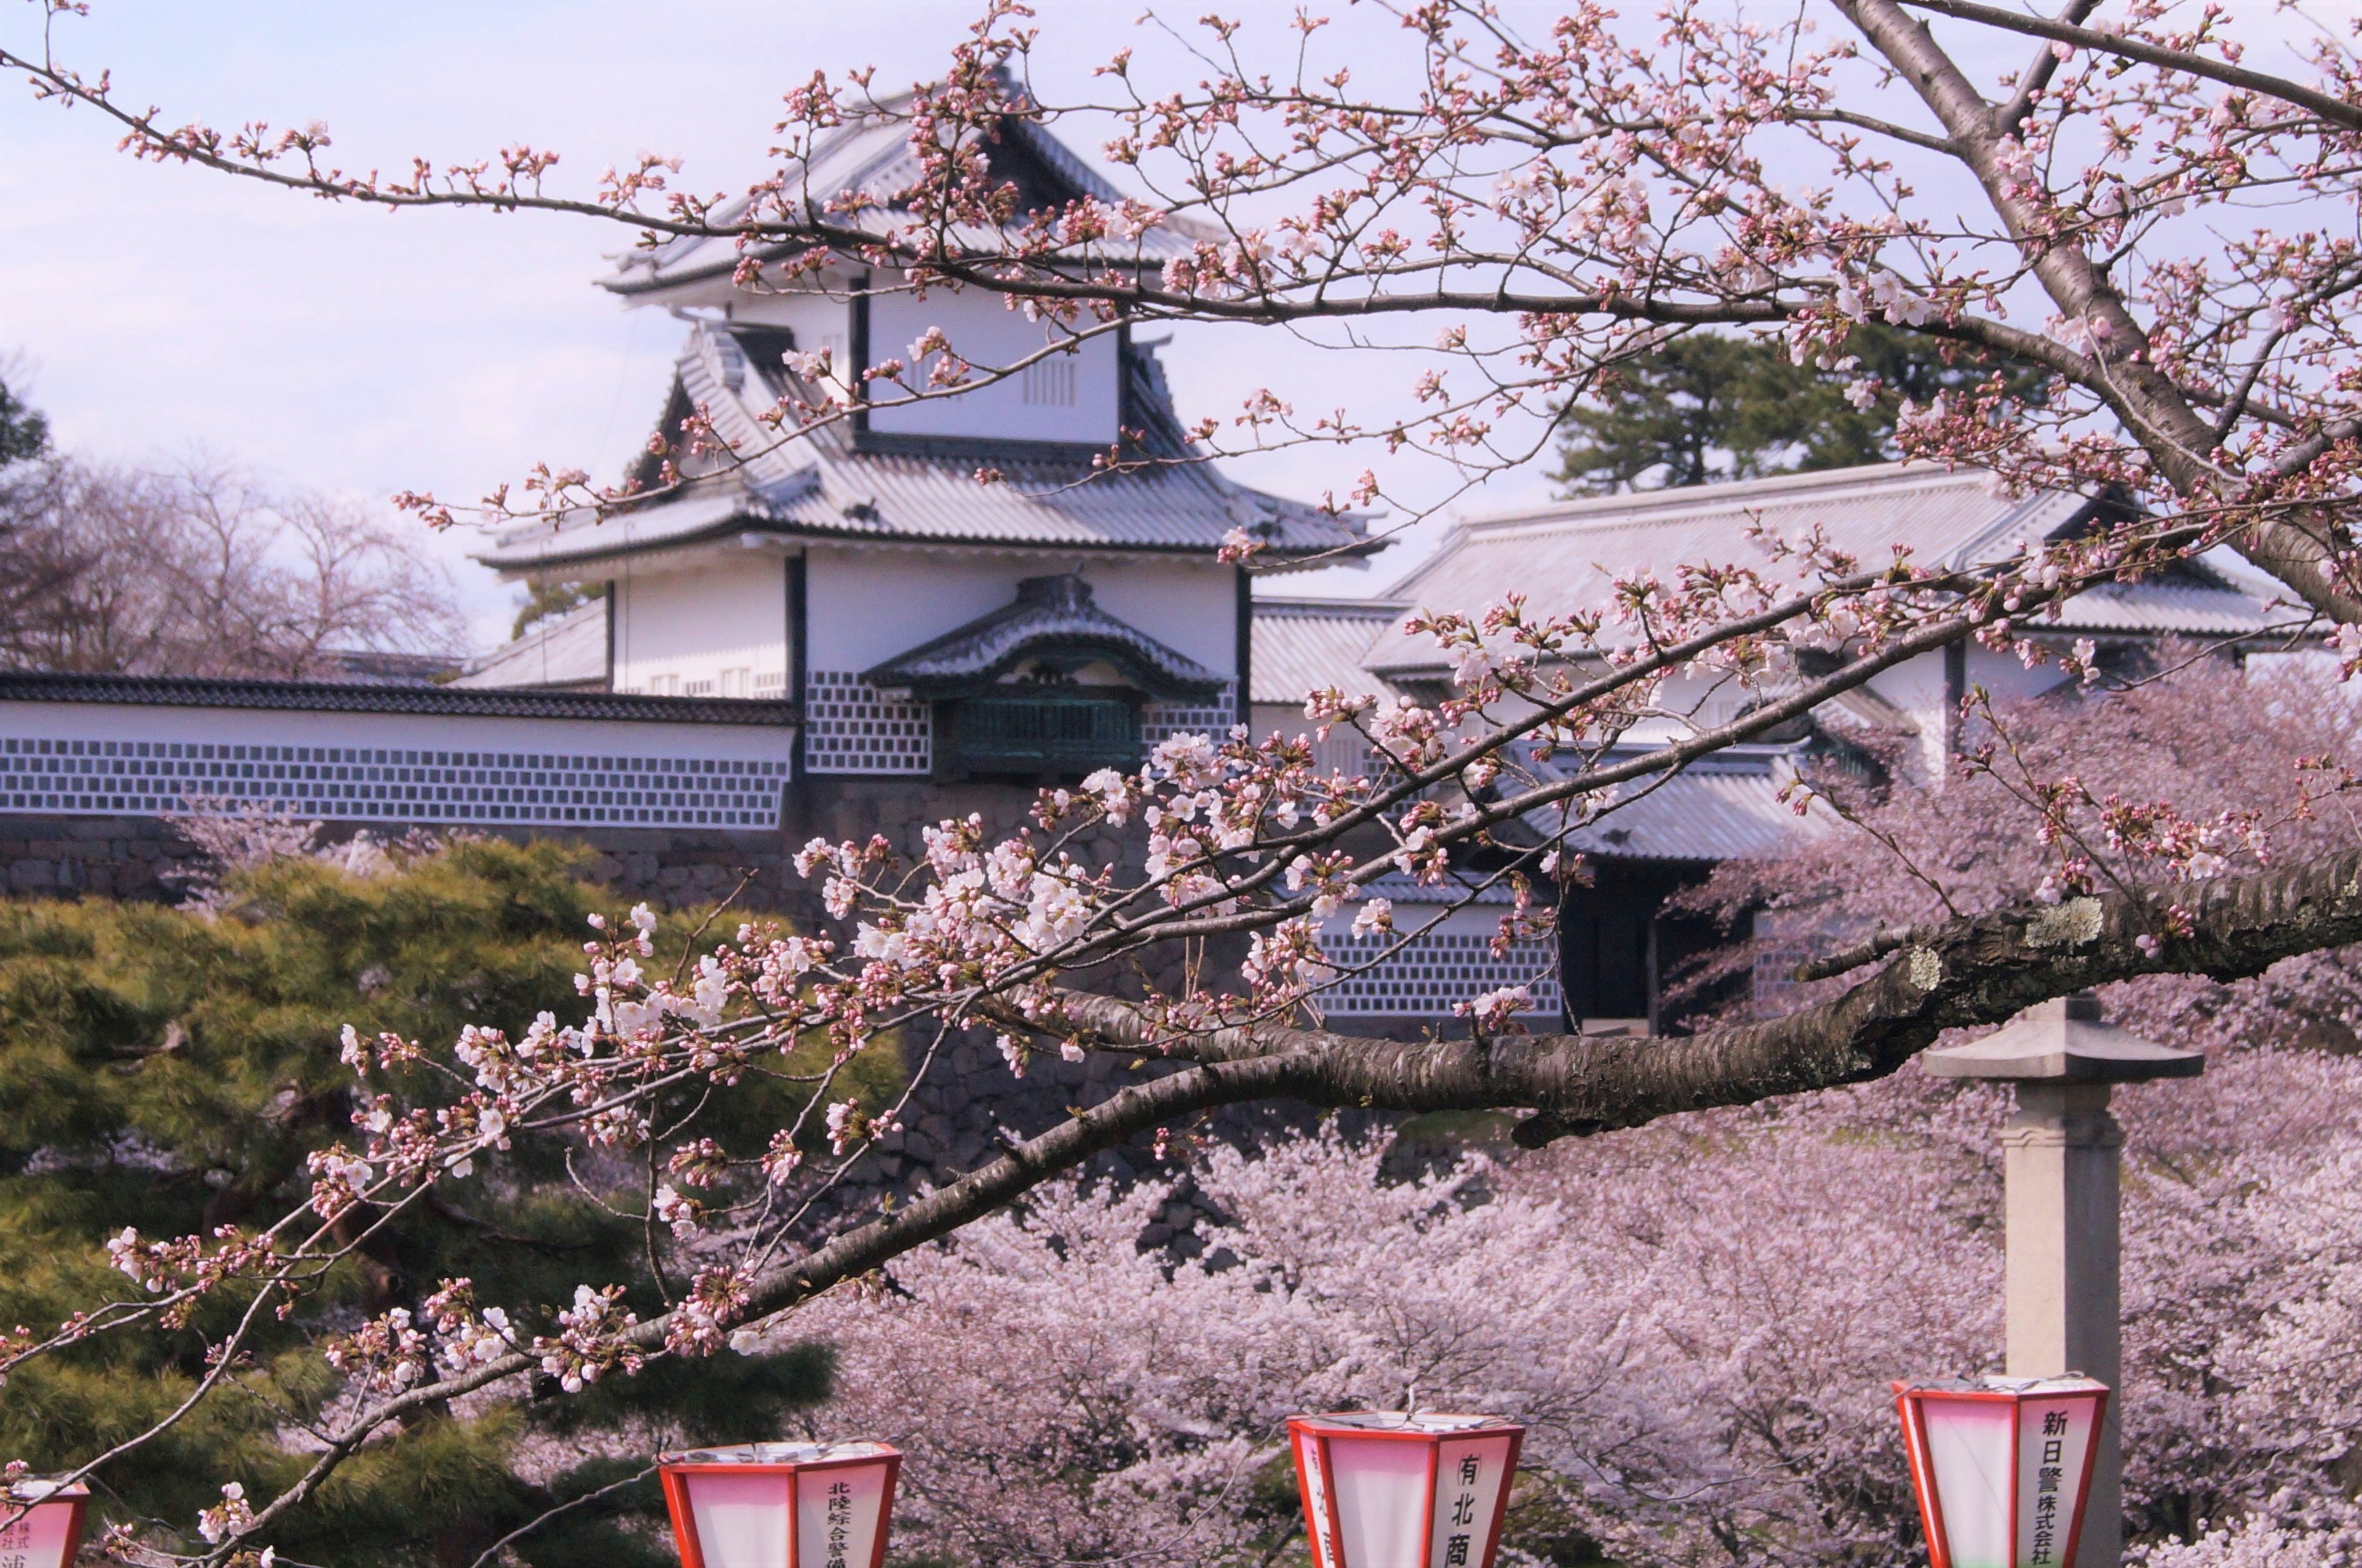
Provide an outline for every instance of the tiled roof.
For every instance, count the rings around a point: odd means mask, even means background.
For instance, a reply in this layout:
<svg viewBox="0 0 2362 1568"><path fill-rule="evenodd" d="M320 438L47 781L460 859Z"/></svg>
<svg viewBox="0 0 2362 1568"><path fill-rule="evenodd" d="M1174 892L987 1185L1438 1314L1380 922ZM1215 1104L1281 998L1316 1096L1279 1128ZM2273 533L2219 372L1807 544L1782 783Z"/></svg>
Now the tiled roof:
<svg viewBox="0 0 2362 1568"><path fill-rule="evenodd" d="M1529 613L1540 617L1597 609L1606 603L1615 580L1651 573L1671 584L1681 567L1724 563L1771 569L1772 558L1746 536L1751 526L1783 539L1817 526L1832 547L1872 566L1889 561L1899 546L1915 564L1934 569L1999 558L2021 537L2049 537L2070 525L2091 506L2083 497L2052 491L2015 500L1993 494L1984 473L1914 464L1891 464L1573 502L1462 523L1431 558L1387 591L1418 608L1473 613L1515 591L1528 595ZM1446 662L1430 642L1400 635L1405 613L1368 647L1369 664L1382 673L1424 673L1443 668Z"/></svg>
<svg viewBox="0 0 2362 1568"><path fill-rule="evenodd" d="M1097 606L1089 584L1072 574L1025 579L1019 585L1017 601L866 670L861 679L883 691L910 690L922 697L948 696L956 689L998 679L1031 658L1041 658L1067 674L1083 662L1106 658L1154 697L1212 697L1222 688L1221 677Z"/></svg>
<svg viewBox="0 0 2362 1568"><path fill-rule="evenodd" d="M814 215L833 226L883 233L894 219L879 207L855 213L823 210L841 194L855 192L882 204L908 188L919 174L907 124L875 113L854 120L818 143L803 168L787 173L789 199L808 199L824 208ZM1122 198L1087 162L1034 121L1012 116L980 144L996 178L1016 182L1030 209L1047 207L1086 195L1111 204ZM617 275L604 285L620 293L639 293L734 271L742 256L734 237L683 237L620 260ZM1186 252L1198 235L1182 223L1147 228L1131 243L1096 246L1093 258L1103 264L1120 259L1159 266L1171 256ZM991 230L955 230L955 241L977 248L994 247L1002 237ZM718 227L740 222L750 208L742 198L716 210L712 220ZM909 103L909 94L885 102L889 116ZM757 248L767 257L788 248Z"/></svg>
<svg viewBox="0 0 2362 1568"><path fill-rule="evenodd" d="M1395 905L1419 906L1470 904L1481 906L1508 906L1515 902L1514 889L1505 880L1479 886L1487 877L1483 871L1462 868L1447 874L1440 884L1424 884L1406 873L1391 872L1376 877L1359 889L1360 898L1384 898Z"/></svg>
<svg viewBox="0 0 2362 1568"><path fill-rule="evenodd" d="M2308 618L2301 610L2277 608L2230 585L2208 580L2193 573L2191 579L2099 585L2063 603L2057 622L2037 616L2025 623L2028 629L2131 634L2169 634L2202 638L2248 636L2275 628L2296 629Z"/></svg>
<svg viewBox="0 0 2362 1568"><path fill-rule="evenodd" d="M1407 606L1393 601L1332 601L1258 597L1253 603L1249 684L1253 702L1301 705L1309 692L1332 686L1348 695L1391 694L1393 689L1363 667L1363 659L1378 631L1393 624Z"/></svg>
<svg viewBox="0 0 2362 1568"><path fill-rule="evenodd" d="M78 702L155 706L591 720L625 722L784 726L798 723L795 703L776 701L629 696L610 693L475 689L37 672L0 674L0 701Z"/></svg>
<svg viewBox="0 0 2362 1568"><path fill-rule="evenodd" d="M1616 787L1617 804L1591 823L1567 834L1565 844L1597 859L1702 862L1774 856L1830 830L1830 820L1816 812L1801 817L1779 795L1793 772L1794 759L1784 754L1732 750L1665 778L1643 778ZM1545 835L1555 833L1560 820L1554 809L1529 813L1528 827Z"/></svg>
<svg viewBox="0 0 2362 1568"><path fill-rule="evenodd" d="M862 438L844 425L828 426L784 440L756 418L789 386L787 367L739 350L737 329L700 322L678 362L681 387L744 455L738 467L692 482L680 493L601 520L586 513L509 531L477 559L515 571L563 568L742 533L869 540L883 543L990 544L1043 548L1214 554L1232 528L1266 541L1266 560L1344 548L1374 549L1359 519L1342 519L1236 484L1221 475L1187 444L1153 354L1136 347L1126 358L1130 416L1146 432L1142 450L1157 463L1140 471L1110 473L1094 469L1090 453L1010 444L894 444L892 450L862 449ZM999 469L1006 482L979 483L977 469Z"/></svg>
<svg viewBox="0 0 2362 1568"><path fill-rule="evenodd" d="M514 640L470 661L463 673L448 683L452 689L565 688L603 683L607 678L607 602L602 598L537 623Z"/></svg>

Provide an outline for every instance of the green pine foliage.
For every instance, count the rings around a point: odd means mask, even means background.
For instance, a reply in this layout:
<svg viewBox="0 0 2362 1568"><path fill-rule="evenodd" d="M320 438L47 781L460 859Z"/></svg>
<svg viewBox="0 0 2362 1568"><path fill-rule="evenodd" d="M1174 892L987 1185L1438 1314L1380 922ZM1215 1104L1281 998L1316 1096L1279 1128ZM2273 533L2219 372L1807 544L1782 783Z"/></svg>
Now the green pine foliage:
<svg viewBox="0 0 2362 1568"><path fill-rule="evenodd" d="M0 1324L48 1329L74 1309L138 1294L105 1254L105 1239L129 1225L149 1238L269 1223L304 1197L308 1153L352 1133L355 1082L338 1057L341 1027L392 1032L443 1048L469 1023L522 1031L539 1010L572 1017L586 917L603 901L562 846L472 839L370 878L303 858L233 877L220 914L105 902L0 904ZM526 1332L546 1330L578 1284L622 1283L643 1317L664 1309L648 1248L679 1286L664 1232L642 1224L648 1172L628 1160L521 1134L511 1155L443 1183L279 1322L268 1309L252 1353L233 1369L240 1397L209 1400L161 1438L101 1471L100 1510L109 1518L190 1518L231 1480L272 1496L308 1464L306 1428L346 1396L323 1348L370 1315L417 1304L447 1277L471 1277L480 1301L506 1306ZM283 1558L330 1566L409 1562L458 1568L543 1511L635 1476L654 1446L775 1437L828 1390L827 1357L811 1346L778 1356L658 1362L569 1400L546 1386L427 1413L351 1461L273 1537ZM0 1453L50 1471L79 1463L166 1416L204 1375L206 1353L251 1298L224 1295L178 1331L102 1336L20 1369L0 1391ZM669 1562L660 1500L652 1479L607 1493L539 1528L513 1549L535 1568ZM795 1104L792 1083L767 1094L758 1077L701 1112L690 1094L674 1109L738 1156L758 1154ZM698 911L664 921L657 952L669 959L695 943ZM895 1064L864 1060L867 1095L891 1093ZM438 1091L424 1073L400 1088L431 1102Z"/></svg>
<svg viewBox="0 0 2362 1568"><path fill-rule="evenodd" d="M1856 328L1847 346L1860 366L1843 372L1794 364L1777 341L1701 332L1685 335L1612 368L1590 394L1562 411L1558 478L1570 496L1699 484L1882 462L1898 456L1894 428L1904 399L1925 405L1939 393L1978 388L1998 373L2008 394L2038 403L2042 378L2025 367L1997 363L1918 335L1871 323ZM1860 408L1848 399L1848 389L1873 376L1882 384L1879 395Z"/></svg>
<svg viewBox="0 0 2362 1568"><path fill-rule="evenodd" d="M590 587L571 582L539 580L528 584L520 601L512 629L512 639L523 636L528 628L546 619L555 618L605 596L605 586Z"/></svg>
<svg viewBox="0 0 2362 1568"><path fill-rule="evenodd" d="M49 451L49 432L45 415L31 408L0 380L0 467L43 456Z"/></svg>

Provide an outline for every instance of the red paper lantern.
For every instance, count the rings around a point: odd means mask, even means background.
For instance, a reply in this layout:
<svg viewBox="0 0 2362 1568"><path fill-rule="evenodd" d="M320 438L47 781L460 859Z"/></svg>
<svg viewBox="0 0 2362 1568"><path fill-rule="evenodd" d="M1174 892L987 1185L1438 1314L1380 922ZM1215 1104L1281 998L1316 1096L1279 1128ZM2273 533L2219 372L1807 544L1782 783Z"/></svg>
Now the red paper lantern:
<svg viewBox="0 0 2362 1568"><path fill-rule="evenodd" d="M874 1441L825 1444L753 1443L659 1455L661 1480L684 1568L882 1568L900 1457L898 1450Z"/></svg>
<svg viewBox="0 0 2362 1568"><path fill-rule="evenodd" d="M2070 1376L2042 1379L1993 1378L1894 1384L1912 1473L1934 1568L2067 1568L2073 1562L2109 1390L2094 1379Z"/></svg>
<svg viewBox="0 0 2362 1568"><path fill-rule="evenodd" d="M1316 1568L1492 1568L1524 1427L1489 1416L1398 1412L1353 1412L1291 1418L1287 1423Z"/></svg>
<svg viewBox="0 0 2362 1568"><path fill-rule="evenodd" d="M0 1568L69 1568L80 1550L89 1494L86 1485L79 1482L69 1484L28 1476L7 1485L0 1507Z"/></svg>

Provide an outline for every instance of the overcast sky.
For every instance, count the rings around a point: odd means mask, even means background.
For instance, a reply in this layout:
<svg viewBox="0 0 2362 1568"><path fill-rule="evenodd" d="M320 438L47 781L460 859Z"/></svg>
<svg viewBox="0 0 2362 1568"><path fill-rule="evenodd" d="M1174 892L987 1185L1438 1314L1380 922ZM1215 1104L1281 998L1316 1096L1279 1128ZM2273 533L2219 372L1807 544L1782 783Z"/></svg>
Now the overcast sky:
<svg viewBox="0 0 2362 1568"><path fill-rule="evenodd" d="M587 220L467 212L392 214L314 201L196 170L134 162L94 114L39 103L12 81L0 97L0 356L70 449L140 461L201 450L279 479L380 499L404 488L469 500L543 459L611 476L654 425L681 327L657 311L628 309L591 283L630 232ZM558 182L582 190L604 165L648 149L682 156L690 187L735 192L762 169L779 92L819 70L875 64L881 91L937 74L975 0L480 0L361 5L282 0L94 0L89 18L59 18L61 57L88 74L111 70L120 98L213 125L328 123L344 167L405 170L414 152L446 164L523 140L563 153ZM1185 414L1227 413L1255 385L1275 385L1305 411L1350 404L1365 416L1416 370L1398 359L1319 352L1250 328L1190 328L1164 351ZM1051 98L1088 96L1091 68L1128 43L1154 51L1136 0L1042 0L1035 76ZM1231 467L1244 480L1307 499L1348 488L1365 459L1320 450ZM454 564L482 639L502 630L513 592L464 561L471 539L451 536L433 547ZM1370 592L1410 565L1433 527L1366 572L1329 573L1328 591ZM1529 470L1496 480L1464 505L1494 510L1543 498L1548 480ZM42 7L18 0L0 11L0 36L29 50ZM1281 32L1294 0L1234 0L1225 10ZM1540 34L1558 6L1508 0L1510 20ZM1383 84L1389 48L1356 53L1357 83ZM1384 19L1337 6L1341 21L1365 28ZM1205 7L1189 0L1170 8L1185 25Z"/></svg>
<svg viewBox="0 0 2362 1568"><path fill-rule="evenodd" d="M681 328L657 310L629 310L591 283L629 232L580 220L460 212L393 214L320 203L189 169L134 162L94 115L36 102L13 81L0 97L0 349L67 447L105 458L148 460L202 449L284 480L381 498L406 487L471 499L543 458L610 475L653 425ZM735 190L761 167L779 92L814 70L875 63L886 86L933 75L976 7L966 0L678 0L662 7L617 0L405 0L404 5L96 0L89 18L60 20L61 54L88 74L110 69L121 98L219 126L327 122L346 167L403 169L414 151L445 163L521 140L560 150L575 182L645 149L682 156L698 189ZM1185 408L1222 409L1266 378L1327 407L1360 370L1235 329L1185 336L1165 351ZM1139 36L1129 6L1043 4L1036 75L1083 94L1089 68ZM1361 464L1324 455L1273 461L1239 477L1299 497L1348 486ZM491 637L513 593L465 562L466 538L436 546L456 566L482 635ZM0 34L25 49L36 7L19 3L0 17ZM1494 491L1504 504L1548 492L1540 478ZM1400 569L1392 563L1337 584L1365 592Z"/></svg>

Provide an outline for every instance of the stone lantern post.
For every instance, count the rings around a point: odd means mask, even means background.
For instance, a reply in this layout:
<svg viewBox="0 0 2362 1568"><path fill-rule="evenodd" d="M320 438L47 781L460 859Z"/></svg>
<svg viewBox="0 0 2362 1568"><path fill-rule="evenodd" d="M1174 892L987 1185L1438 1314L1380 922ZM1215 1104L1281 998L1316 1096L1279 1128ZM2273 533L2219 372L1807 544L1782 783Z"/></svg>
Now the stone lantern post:
<svg viewBox="0 0 2362 1568"><path fill-rule="evenodd" d="M2117 1568L2121 1555L2121 1412L2123 1405L2119 1272L2119 1154L2123 1132L2108 1109L2113 1084L2199 1075L2202 1055L2154 1043L2103 1021L2096 998L2082 993L2036 1005L1992 1035L1971 1043L1926 1053L1922 1060L1937 1076L2014 1082L2018 1110L2003 1133L2005 1158L2006 1375L2016 1379L2081 1374L2111 1388L2089 1492L2089 1505L2073 1568Z"/></svg>

